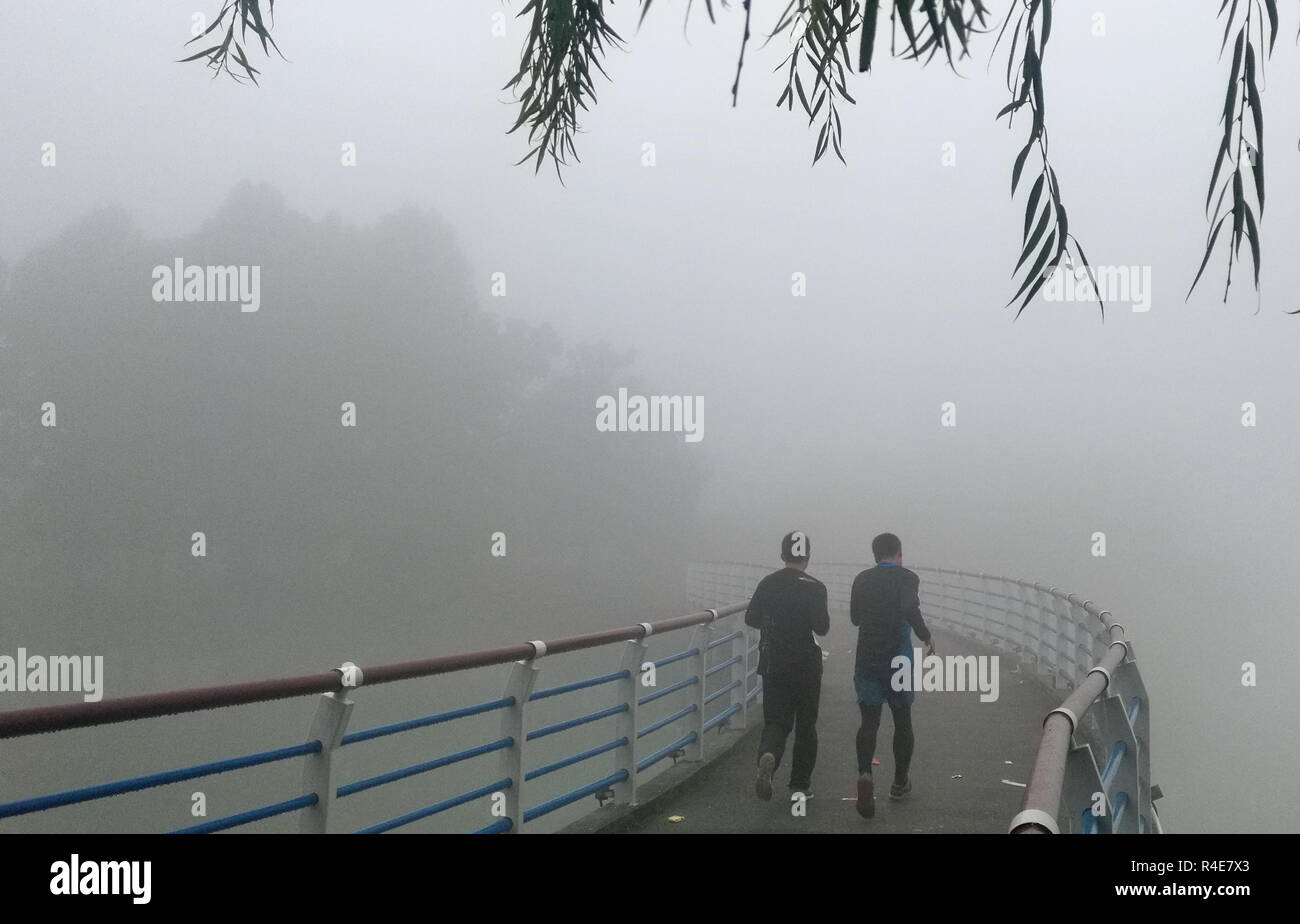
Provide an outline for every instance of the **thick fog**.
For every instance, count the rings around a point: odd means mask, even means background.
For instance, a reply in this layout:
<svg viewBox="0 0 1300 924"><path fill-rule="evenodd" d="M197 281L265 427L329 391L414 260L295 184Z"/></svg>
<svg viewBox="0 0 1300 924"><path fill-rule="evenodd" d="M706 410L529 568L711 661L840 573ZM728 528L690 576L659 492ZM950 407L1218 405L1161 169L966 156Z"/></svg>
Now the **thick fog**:
<svg viewBox="0 0 1300 924"><path fill-rule="evenodd" d="M195 13L216 14L218 3L54 2L8 8L0 81L0 649L103 654L107 696L429 656L656 619L684 612L686 563L706 559L777 564L781 534L806 529L817 562L868 562L874 534L898 533L906 562L1020 577L1076 592L1112 610L1132 639L1151 701L1153 773L1169 831L1300 831L1300 743L1290 731L1297 699L1300 418L1294 388L1300 293L1300 53L1286 23L1262 79L1269 155L1259 294L1244 249L1225 304L1223 241L1188 300L1208 232L1204 198L1219 141L1226 67L1214 5L1172 0L1060 2L1043 68L1051 155L1074 232L1096 266L1149 267L1147 304L1035 301L1013 322L1025 189L1011 198L1010 172L1027 127L993 120L1006 101L1005 50L981 35L958 70L888 57L885 25L871 74L851 77L857 105L844 107L844 159L811 164L817 129L798 111L777 110L786 40L759 47L783 4L757 3L736 108L731 97L743 12L727 8L712 25L698 2L683 34L685 4L655 4L638 31L635 2L611 10L627 50L611 50L561 184L551 166L513 165L529 151L508 90L527 31L515 3L277 3L273 36L287 59L252 52L261 86L241 85L185 58ZM230 722L178 724L161 736L145 723L17 741L0 750L0 801L33 794L37 777L64 787L299 740L309 712L278 706L256 738ZM259 304L157 301L155 268L184 264L260 266ZM603 432L596 401L620 389L699 398L695 432ZM170 817L110 816L143 830L187 821L183 801ZM53 702L36 694L1 693L0 709ZM438 704L388 701L392 719ZM46 830L44 821L18 819L4 831Z"/></svg>

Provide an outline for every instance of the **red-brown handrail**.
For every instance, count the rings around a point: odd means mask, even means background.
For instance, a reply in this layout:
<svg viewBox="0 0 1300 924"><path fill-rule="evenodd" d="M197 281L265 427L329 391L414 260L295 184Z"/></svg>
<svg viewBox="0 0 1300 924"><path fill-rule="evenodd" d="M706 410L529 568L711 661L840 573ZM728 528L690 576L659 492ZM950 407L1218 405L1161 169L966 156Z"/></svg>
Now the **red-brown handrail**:
<svg viewBox="0 0 1300 924"><path fill-rule="evenodd" d="M0 739L17 737L218 708L337 691L344 688L342 667L322 673L157 692L88 702L0 711ZM351 688L443 674L603 646L708 623L744 610L746 603L741 603L653 622L560 638L549 642L533 642L358 669L359 682Z"/></svg>

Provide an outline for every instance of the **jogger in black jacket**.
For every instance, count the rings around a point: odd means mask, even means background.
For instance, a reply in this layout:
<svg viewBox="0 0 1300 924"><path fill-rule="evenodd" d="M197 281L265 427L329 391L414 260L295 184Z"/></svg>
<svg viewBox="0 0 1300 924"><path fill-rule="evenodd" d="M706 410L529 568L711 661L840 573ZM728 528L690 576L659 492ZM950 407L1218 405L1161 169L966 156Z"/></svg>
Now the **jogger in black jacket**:
<svg viewBox="0 0 1300 924"><path fill-rule="evenodd" d="M911 709L915 691L893 689L894 659L903 658L908 677L912 669L911 637L913 630L933 654L933 639L920 611L918 575L901 565L901 543L897 536L887 533L875 537L872 546L876 567L860 572L853 582L850 600L850 620L858 629L854 682L862 719L856 740L859 778L857 788L857 812L867 819L874 816L874 787L871 767L883 705L888 703L894 721L894 783L889 794L892 800L904 799L911 791L909 771L914 745Z"/></svg>
<svg viewBox="0 0 1300 924"><path fill-rule="evenodd" d="M761 630L759 672L763 677L764 726L759 748L756 794L763 800L771 799L773 775L781 760L792 727L795 735L789 790L811 796L811 776L816 761L818 744L816 730L822 673L822 653L812 634L826 635L830 625L825 585L805 572L810 556L810 543L805 533L796 531L783 536L781 556L786 566L762 579L753 594L744 618L747 625Z"/></svg>

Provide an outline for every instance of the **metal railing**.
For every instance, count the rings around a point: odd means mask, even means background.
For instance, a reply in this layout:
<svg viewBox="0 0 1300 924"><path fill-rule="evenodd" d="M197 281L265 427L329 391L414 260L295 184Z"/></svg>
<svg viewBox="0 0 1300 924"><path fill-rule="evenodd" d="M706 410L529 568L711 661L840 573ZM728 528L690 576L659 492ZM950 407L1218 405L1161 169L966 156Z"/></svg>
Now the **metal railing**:
<svg viewBox="0 0 1300 924"><path fill-rule="evenodd" d="M0 803L0 820L283 761L302 759L302 786L292 797L174 830L170 833L207 833L232 829L265 819L297 812L301 833L327 833L334 801L495 753L498 767L472 788L360 828L355 833L382 833L482 800L484 821L473 833L522 832L530 823L588 797L636 804L639 784L666 759L703 760L706 732L720 727L745 728L750 703L760 694L755 664L756 639L741 620L745 602L663 620L553 640L365 668L346 662L341 667L319 674L0 712L0 740L318 694L316 713L303 743ZM503 694L491 700L346 733L358 688L485 668L496 665L512 665ZM438 757L337 785L339 751L361 743L492 713L500 716L499 735ZM622 644L617 670L544 688L537 687L543 657ZM530 768L529 743L606 721L615 725L609 740ZM611 705L531 728L529 704L599 687L614 689ZM554 796L529 804L533 782L607 754L612 769ZM650 661L647 638L693 628L686 649ZM660 684L658 672L665 668L684 677Z"/></svg>
<svg viewBox="0 0 1300 924"><path fill-rule="evenodd" d="M1154 802L1161 794L1150 782L1150 720L1147 694L1123 626L1089 600L1038 583L980 573L907 565L921 576L921 599L925 619L939 628L963 635L1006 654L1055 690L1071 691L1046 717L1034 765L1020 812L1010 821L1010 833L1162 833ZM690 565L687 582L693 599L733 599L749 596L757 582L775 567L740 563L714 562ZM846 614L853 579L866 565L814 562L808 570L827 585L829 604Z"/></svg>

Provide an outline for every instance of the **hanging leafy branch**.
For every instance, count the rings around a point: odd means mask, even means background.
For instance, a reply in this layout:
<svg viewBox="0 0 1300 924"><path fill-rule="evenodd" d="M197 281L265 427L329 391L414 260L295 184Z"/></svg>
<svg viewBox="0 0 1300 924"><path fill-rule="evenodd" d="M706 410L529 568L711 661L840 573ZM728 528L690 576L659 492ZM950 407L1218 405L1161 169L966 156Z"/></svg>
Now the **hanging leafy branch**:
<svg viewBox="0 0 1300 924"><path fill-rule="evenodd" d="M776 105L792 110L797 97L811 125L826 107L814 152L814 164L831 148L842 163L842 120L837 102L856 103L847 86L846 71L851 71L850 42L857 32L858 69L861 73L870 70L882 0L789 0L768 40L785 33L793 43L793 50L777 69L786 69L786 86ZM891 0L891 54L929 62L941 49L954 72L956 59L969 56L969 38L986 23L988 12L982 0L921 0L914 11L917 0ZM897 51L894 40L899 25L907 40L906 52Z"/></svg>
<svg viewBox="0 0 1300 924"><path fill-rule="evenodd" d="M751 0L742 0L742 5L745 13L741 44L738 58L736 74L732 89L733 109L737 104L740 79L743 69L745 49L751 36L750 28L751 6ZM646 0L646 8L651 0Z"/></svg>
<svg viewBox="0 0 1300 924"><path fill-rule="evenodd" d="M1278 30L1276 0L1248 0L1244 5L1245 15L1237 30L1221 122L1224 129L1207 193L1205 208L1210 224L1204 257L1188 293L1189 298L1203 274L1225 222L1231 216L1232 228L1228 243L1228 263L1224 294L1225 303L1231 286L1233 266L1239 257L1243 237L1248 241L1254 272L1254 286L1259 290L1260 242L1256 214L1249 201L1244 172L1249 169L1259 213L1263 212L1265 198L1263 140L1263 116L1257 83L1257 59L1252 33L1263 36L1265 15L1268 19L1268 53L1271 57ZM1226 50L1228 38L1237 22L1240 0L1222 0L1219 16L1227 13L1220 55ZM1219 177L1226 162L1231 167L1219 188ZM1224 201L1230 189L1232 194L1230 211L1224 212ZM1209 210L1217 187L1219 192L1212 217ZM1248 127L1245 116L1248 108L1252 117Z"/></svg>
<svg viewBox="0 0 1300 924"><path fill-rule="evenodd" d="M972 36L987 32L989 12L984 0L790 0L768 40L785 33L794 47L782 63L788 79L777 104L792 110L796 96L811 125L822 117L813 156L815 164L831 149L843 163L841 102L856 103L847 86L850 42L857 38L858 72L871 70L882 7L889 6L891 55L928 64L942 52L950 68L969 55ZM535 173L548 157L558 171L577 156L573 138L579 130L579 114L596 101L592 69L607 77L601 62L608 46L621 47L624 42L605 20L605 0L529 0L518 15L531 20L518 71L504 88L515 91L520 111L508 134L528 126L529 151L517 163L533 160ZM1263 115L1257 81L1261 67L1256 44L1268 32L1267 56L1271 56L1278 29L1277 0L1221 0L1219 18L1226 18L1220 57L1236 27L1223 120L1224 130L1205 202L1209 225L1205 254L1187 297L1200 281L1227 220L1231 216L1225 302L1243 241L1248 243L1258 292L1260 267L1259 219L1264 207ZM994 49L1016 19L1007 59L1007 85L1013 99L996 116L1013 124L1015 113L1027 106L1032 118L1028 141L1017 155L1012 172L1013 198L1032 155L1038 170L1027 199L1020 257L1013 272L1026 272L1011 305L1020 299L1017 318L1054 272L1073 270L1076 259L1096 289L1096 275L1069 226L1058 179L1049 159L1042 71L1055 0L1013 0ZM262 1L273 23L274 0L225 0L216 20L195 41L225 27L225 39L182 60L207 59L207 67L238 80L257 78L244 50L249 29L267 54L278 49L262 16ZM740 0L746 15L731 97L735 105L748 41L752 0ZM727 10L729 0L702 0L710 22L716 22L715 6ZM639 0L641 23L655 0ZM1213 215L1208 206L1219 190ZM695 2L688 0L686 22Z"/></svg>
<svg viewBox="0 0 1300 924"><path fill-rule="evenodd" d="M207 66L214 71L214 77L224 72L237 81L249 79L256 85L259 71L250 64L244 50L247 32L251 28L262 47L264 55L269 55L269 48L274 48L283 60L283 55L271 36L269 27L264 23L259 0L225 0L223 7L211 24L201 33L190 40L186 45L196 42L225 25L227 30L222 41L181 60L180 64L207 57ZM267 0L267 12L273 27L275 0ZM232 50L237 67L243 71L243 75L230 68ZM239 27L239 39L235 38L236 25Z"/></svg>
<svg viewBox="0 0 1300 924"><path fill-rule="evenodd" d="M638 28L645 18L654 0L641 0L641 13L638 24ZM717 24L713 6L714 0L703 0L710 22ZM684 20L684 27L689 21L695 0L687 0L686 14ZM722 8L727 8L730 0L718 0ZM748 10L749 0L743 0L746 10Z"/></svg>
<svg viewBox="0 0 1300 924"><path fill-rule="evenodd" d="M503 89L524 88L518 94L520 113L508 134L528 124L528 142L533 146L517 164L535 158L535 174L549 155L558 175L570 156L578 161L574 140L578 127L578 109L588 110L588 101L594 103L596 96L592 72L593 66L608 79L601 62L607 44L621 47L622 39L605 20L605 0L531 0L518 15L522 17L532 14L528 40L523 51L519 70Z"/></svg>
<svg viewBox="0 0 1300 924"><path fill-rule="evenodd" d="M897 27L901 27L907 42L907 53L901 56L918 60L929 51L924 63L928 64L940 50L944 51L948 65L956 73L953 51L955 36L959 59L969 57L969 41L971 36L988 30L981 28L987 24L989 12L982 0L921 0L919 7L913 11L914 0L893 0L891 15L891 53L896 54ZM863 35L863 72L869 69L870 47L875 35ZM879 7L879 0L872 5Z"/></svg>
<svg viewBox="0 0 1300 924"><path fill-rule="evenodd" d="M796 94L811 126L825 107L814 155L813 162L820 160L830 145L842 163L842 123L836 99L855 104L846 87L846 68L851 69L848 46L849 38L861 23L861 5L855 0L791 0L768 40L786 31L795 39L793 49L777 70L787 67L787 84L776 104L792 110ZM811 91L805 91L804 64L810 67Z"/></svg>
<svg viewBox="0 0 1300 924"><path fill-rule="evenodd" d="M1062 201L1058 178L1049 160L1042 75L1042 63L1052 26L1052 0L1021 0L1008 11L998 42L1018 9L1019 13L1008 56L1007 83L1013 99L998 113L997 119L1007 117L1009 126L1018 111L1028 105L1032 116L1029 138L1016 157L1013 168L1011 190L1014 197L1031 153L1038 155L1039 174L1029 193L1022 231L1022 250L1013 273L1027 266L1023 281L1008 306L1023 296L1017 318L1054 272L1075 270L1069 250L1072 246L1081 266L1087 273L1104 319L1104 307L1093 271L1081 247L1069 230L1068 216ZM1018 91L1012 76L1016 60L1021 62Z"/></svg>

